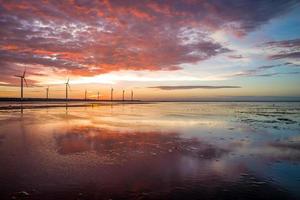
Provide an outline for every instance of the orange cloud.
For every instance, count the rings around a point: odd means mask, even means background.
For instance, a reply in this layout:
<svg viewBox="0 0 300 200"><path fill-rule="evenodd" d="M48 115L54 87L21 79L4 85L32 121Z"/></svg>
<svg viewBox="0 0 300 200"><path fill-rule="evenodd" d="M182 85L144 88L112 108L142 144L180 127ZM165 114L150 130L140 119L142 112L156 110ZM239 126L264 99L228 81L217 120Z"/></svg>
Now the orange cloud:
<svg viewBox="0 0 300 200"><path fill-rule="evenodd" d="M2 46L1 49L11 51L16 50L19 48L15 45L12 44L9 44Z"/></svg>

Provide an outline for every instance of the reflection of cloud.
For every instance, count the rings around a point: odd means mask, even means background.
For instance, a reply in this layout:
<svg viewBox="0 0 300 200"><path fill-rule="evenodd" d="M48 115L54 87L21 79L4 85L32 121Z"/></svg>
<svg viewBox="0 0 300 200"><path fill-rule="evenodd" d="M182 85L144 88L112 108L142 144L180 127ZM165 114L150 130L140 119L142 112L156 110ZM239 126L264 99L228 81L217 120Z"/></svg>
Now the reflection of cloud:
<svg viewBox="0 0 300 200"><path fill-rule="evenodd" d="M121 132L95 128L87 126L83 127L78 127L71 130L67 133L62 135L56 135L55 139L57 143L59 153L64 154L69 154L88 151L96 151L98 155L104 158L108 161L113 161L120 162L124 160L136 157L142 157L155 156L167 154L179 154L193 156L203 159L211 159L220 157L229 151L212 145L201 142L196 139L188 139L179 137L177 133L169 132L168 133L162 132Z"/></svg>
<svg viewBox="0 0 300 200"><path fill-rule="evenodd" d="M277 142L273 142L275 143L271 143L267 146L265 146L258 148L254 149L254 151L248 151L255 153L260 156L267 160L276 161L296 161L296 162L300 161L300 145L298 144L292 144Z"/></svg>
<svg viewBox="0 0 300 200"><path fill-rule="evenodd" d="M5 138L5 134L0 134L0 145L2 143Z"/></svg>
<svg viewBox="0 0 300 200"><path fill-rule="evenodd" d="M291 143L283 142L276 142L269 144L273 147L281 148L283 150L295 150L299 151L298 154L299 152L299 156L300 158L300 142Z"/></svg>
<svg viewBox="0 0 300 200"><path fill-rule="evenodd" d="M179 90L196 89L221 89L238 88L242 88L239 86L157 86L153 87L148 87L151 88L165 90Z"/></svg>

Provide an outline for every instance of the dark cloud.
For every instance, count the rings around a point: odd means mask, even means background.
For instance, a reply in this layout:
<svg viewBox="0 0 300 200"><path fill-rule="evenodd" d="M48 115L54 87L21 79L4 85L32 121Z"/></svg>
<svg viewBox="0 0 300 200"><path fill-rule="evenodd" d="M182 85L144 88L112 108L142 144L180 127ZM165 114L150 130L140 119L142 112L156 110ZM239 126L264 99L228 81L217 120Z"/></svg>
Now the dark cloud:
<svg viewBox="0 0 300 200"><path fill-rule="evenodd" d="M179 90L196 89L223 89L238 88L242 88L239 86L157 86L153 87L148 87L151 88L165 90Z"/></svg>
<svg viewBox="0 0 300 200"><path fill-rule="evenodd" d="M120 70L178 70L183 63L195 63L231 51L209 37L212 32L222 29L228 30L236 35L242 36L266 23L270 20L287 12L300 2L283 0L273 1L223 1L219 0L200 2L192 0L187 1L181 0L175 1L150 1L144 2L138 0L126 1L121 0L84 1L0 1L0 61L6 63L5 67L7 72L19 64L25 64L29 66L40 66L66 70L75 75L88 76ZM5 79L5 74L1 74L0 78Z"/></svg>
<svg viewBox="0 0 300 200"><path fill-rule="evenodd" d="M292 62L287 62L284 64L292 67L300 67L300 64L290 63Z"/></svg>
<svg viewBox="0 0 300 200"><path fill-rule="evenodd" d="M235 59L240 59L245 58L241 55L229 55L228 58Z"/></svg>

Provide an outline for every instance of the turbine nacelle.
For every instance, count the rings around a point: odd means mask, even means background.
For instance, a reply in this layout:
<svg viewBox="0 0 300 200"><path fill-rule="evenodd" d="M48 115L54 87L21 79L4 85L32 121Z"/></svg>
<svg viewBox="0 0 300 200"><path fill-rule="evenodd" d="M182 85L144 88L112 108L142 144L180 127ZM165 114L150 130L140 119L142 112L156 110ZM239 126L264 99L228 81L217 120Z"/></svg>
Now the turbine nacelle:
<svg viewBox="0 0 300 200"><path fill-rule="evenodd" d="M66 88L66 102L68 99L68 88L71 89L69 83L69 78L68 78L65 84Z"/></svg>
<svg viewBox="0 0 300 200"><path fill-rule="evenodd" d="M14 76L22 79L20 80L24 80L26 87L28 87L27 81L25 77L26 73L26 69L25 67L23 74L21 75L16 75Z"/></svg>
<svg viewBox="0 0 300 200"><path fill-rule="evenodd" d="M68 87L70 89L71 89L69 83L69 78L68 78L65 84L67 88Z"/></svg>
<svg viewBox="0 0 300 200"><path fill-rule="evenodd" d="M27 80L25 78L26 73L26 69L25 67L23 74L21 75L15 75L15 77L17 77L21 79L21 87L20 85L21 89L21 92L20 99L23 100L23 82L25 82L26 87L28 87Z"/></svg>

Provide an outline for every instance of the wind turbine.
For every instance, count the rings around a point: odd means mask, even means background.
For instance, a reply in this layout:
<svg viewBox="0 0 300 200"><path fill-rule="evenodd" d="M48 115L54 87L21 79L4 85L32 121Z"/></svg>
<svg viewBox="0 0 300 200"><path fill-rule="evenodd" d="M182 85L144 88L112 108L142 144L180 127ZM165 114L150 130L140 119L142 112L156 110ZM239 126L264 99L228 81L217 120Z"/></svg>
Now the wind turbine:
<svg viewBox="0 0 300 200"><path fill-rule="evenodd" d="M133 90L131 90L131 101L133 101Z"/></svg>
<svg viewBox="0 0 300 200"><path fill-rule="evenodd" d="M49 85L46 89L46 98L48 101L49 95Z"/></svg>
<svg viewBox="0 0 300 200"><path fill-rule="evenodd" d="M111 101L113 101L113 93L114 89L112 87L111 89Z"/></svg>
<svg viewBox="0 0 300 200"><path fill-rule="evenodd" d="M85 102L87 99L87 90L85 90Z"/></svg>
<svg viewBox="0 0 300 200"><path fill-rule="evenodd" d="M27 88L28 87L27 82L25 78L26 73L26 69L25 67L23 74L21 75L15 75L15 77L17 77L21 78L21 100L23 100L23 84L24 80Z"/></svg>
<svg viewBox="0 0 300 200"><path fill-rule="evenodd" d="M98 94L97 98L98 102L100 98L100 92L98 90Z"/></svg>
<svg viewBox="0 0 300 200"><path fill-rule="evenodd" d="M66 90L66 102L68 99L68 89L70 89L69 80L69 79L68 77L66 84L65 82Z"/></svg>
<svg viewBox="0 0 300 200"><path fill-rule="evenodd" d="M122 101L124 101L124 98L125 90L123 90Z"/></svg>

